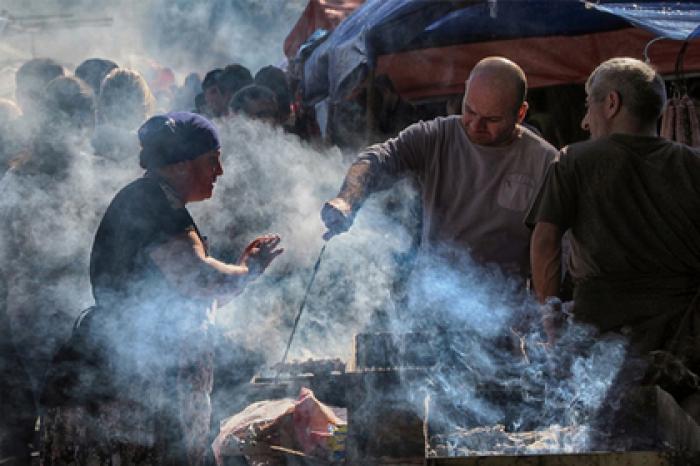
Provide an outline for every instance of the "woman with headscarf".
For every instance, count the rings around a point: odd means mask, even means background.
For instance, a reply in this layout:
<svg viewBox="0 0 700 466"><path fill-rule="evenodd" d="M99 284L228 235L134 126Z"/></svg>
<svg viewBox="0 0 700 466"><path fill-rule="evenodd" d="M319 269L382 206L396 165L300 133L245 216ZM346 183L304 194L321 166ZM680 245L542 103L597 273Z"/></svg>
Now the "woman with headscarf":
<svg viewBox="0 0 700 466"><path fill-rule="evenodd" d="M72 339L56 357L43 400L47 408L43 452L43 464L113 464L202 464L208 451L210 409L209 396L212 385L213 362L209 327L216 304L240 292L247 282L260 275L282 250L277 248L280 240L276 235L259 237L247 246L237 263L227 263L208 256L206 242L184 205L211 197L215 181L221 174L219 137L211 122L193 113L178 112L152 117L139 130L141 166L147 170L144 176L120 190L109 206L96 233L91 255L90 274L96 306L84 312L77 322Z"/></svg>

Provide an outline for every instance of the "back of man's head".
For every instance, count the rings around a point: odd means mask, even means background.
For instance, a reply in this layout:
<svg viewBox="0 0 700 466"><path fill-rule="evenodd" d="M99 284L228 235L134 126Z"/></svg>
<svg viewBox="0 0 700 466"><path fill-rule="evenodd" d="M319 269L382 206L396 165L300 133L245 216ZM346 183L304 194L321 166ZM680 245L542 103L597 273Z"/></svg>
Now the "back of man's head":
<svg viewBox="0 0 700 466"><path fill-rule="evenodd" d="M96 97L99 93L102 81L110 71L118 67L116 63L110 60L97 58L93 58L83 61L75 70L75 76L82 80L91 87Z"/></svg>
<svg viewBox="0 0 700 466"><path fill-rule="evenodd" d="M95 106L94 95L90 87L80 79L75 77L61 76L51 81L47 86L42 108L45 125L44 129L56 128L63 130L80 130L93 128L95 119Z"/></svg>
<svg viewBox="0 0 700 466"><path fill-rule="evenodd" d="M37 58L25 62L17 71L15 77L17 102L22 109L25 115L33 113L40 102L45 91L47 84L52 80L57 77L66 75L63 67L53 59L45 58Z"/></svg>
<svg viewBox="0 0 700 466"><path fill-rule="evenodd" d="M202 80L198 73L192 72L186 76L184 82L183 87L188 89L194 92L198 93L202 91Z"/></svg>
<svg viewBox="0 0 700 466"><path fill-rule="evenodd" d="M230 105L233 112L238 114L242 114L252 119L263 120L273 123L280 122L280 117L276 97L272 90L260 85L253 84L245 87L238 91L233 97Z"/></svg>
<svg viewBox="0 0 700 466"><path fill-rule="evenodd" d="M607 60L598 66L590 75L585 86L587 94L595 101L601 101L611 92L617 92L620 98L621 106L626 109L629 116L644 124L651 124L656 122L660 116L666 103L666 93L664 81L655 69L649 65L637 59L626 57L620 57Z"/></svg>
<svg viewBox="0 0 700 466"><path fill-rule="evenodd" d="M220 68L215 68L206 73L204 78L202 82L202 90L205 90L213 86L218 85L219 79L223 70Z"/></svg>
<svg viewBox="0 0 700 466"><path fill-rule="evenodd" d="M255 84L266 87L273 91L277 100L279 110L280 118L286 120L290 114L291 94L286 75L283 70L270 65L262 68L257 72L254 78Z"/></svg>
<svg viewBox="0 0 700 466"><path fill-rule="evenodd" d="M219 77L218 84L220 90L222 94L228 94L230 97L244 87L254 83L254 81L251 73L245 66L238 64L232 64L226 66Z"/></svg>
<svg viewBox="0 0 700 466"><path fill-rule="evenodd" d="M107 123L130 130L138 128L146 119L153 110L154 104L154 98L145 80L138 72L124 68L118 68L109 72L102 82L101 88L97 102L97 114L101 123Z"/></svg>

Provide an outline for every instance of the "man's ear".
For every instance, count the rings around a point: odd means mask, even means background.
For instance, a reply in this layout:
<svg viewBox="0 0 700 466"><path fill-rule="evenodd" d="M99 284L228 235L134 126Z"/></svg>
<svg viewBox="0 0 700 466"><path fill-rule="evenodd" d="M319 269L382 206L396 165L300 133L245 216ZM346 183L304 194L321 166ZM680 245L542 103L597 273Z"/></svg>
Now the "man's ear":
<svg viewBox="0 0 700 466"><path fill-rule="evenodd" d="M525 101L524 101L519 108L517 114L517 122L518 124L522 123L525 118L526 115L529 108L529 104Z"/></svg>
<svg viewBox="0 0 700 466"><path fill-rule="evenodd" d="M604 112L605 116L609 119L614 117L620 112L622 103L620 94L617 91L611 90L607 95L605 99Z"/></svg>

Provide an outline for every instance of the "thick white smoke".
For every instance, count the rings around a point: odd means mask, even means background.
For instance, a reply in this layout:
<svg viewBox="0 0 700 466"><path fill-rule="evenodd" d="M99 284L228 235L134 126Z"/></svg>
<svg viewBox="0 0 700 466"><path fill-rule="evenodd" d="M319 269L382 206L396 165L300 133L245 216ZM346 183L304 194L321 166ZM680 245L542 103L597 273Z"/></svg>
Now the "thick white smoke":
<svg viewBox="0 0 700 466"><path fill-rule="evenodd" d="M218 321L230 329L236 340L246 341L251 348L265 342L263 349L273 364L280 359L315 261L323 243L321 236L324 231L319 214L321 204L336 193L347 167L337 149L317 150L278 129L253 121L235 118L224 124L223 176L218 180L212 200L191 206L193 215L209 237L212 251L231 261L254 236L270 232L281 234L286 251L273 265L265 276L219 312ZM321 357L350 357L353 337L368 321L373 311L390 307L390 291L395 277L393 256L411 248L410 235L404 226L412 221L410 211L402 212L403 226L382 212L381 199L375 199L364 207L351 231L331 239L310 294L291 353L292 358ZM410 200L412 194L403 188L403 197Z"/></svg>

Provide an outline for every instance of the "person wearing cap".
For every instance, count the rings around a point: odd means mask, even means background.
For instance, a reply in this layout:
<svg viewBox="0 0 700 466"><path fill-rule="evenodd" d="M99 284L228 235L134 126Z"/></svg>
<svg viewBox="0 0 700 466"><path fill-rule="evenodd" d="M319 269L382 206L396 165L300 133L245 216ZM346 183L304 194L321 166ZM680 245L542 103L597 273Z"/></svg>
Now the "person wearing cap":
<svg viewBox="0 0 700 466"><path fill-rule="evenodd" d="M96 305L83 313L76 323L73 336L54 361L42 402L47 408L43 453L44 464L62 464L69 461L107 463L116 459L123 464L203 464L209 449L210 406L209 399L213 381L213 349L210 344L210 322L216 305L238 294L248 282L258 277L281 252L278 235L261 236L248 245L236 263L223 262L208 255L206 241L185 206L211 197L216 179L222 175L219 138L213 124L198 114L176 112L149 118L137 132L141 143L140 162L146 174L122 189L111 202L96 232L90 260L90 277Z"/></svg>

